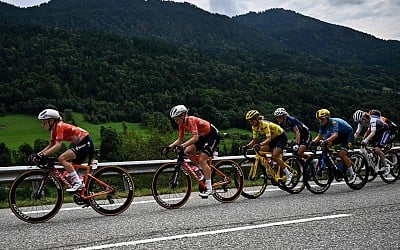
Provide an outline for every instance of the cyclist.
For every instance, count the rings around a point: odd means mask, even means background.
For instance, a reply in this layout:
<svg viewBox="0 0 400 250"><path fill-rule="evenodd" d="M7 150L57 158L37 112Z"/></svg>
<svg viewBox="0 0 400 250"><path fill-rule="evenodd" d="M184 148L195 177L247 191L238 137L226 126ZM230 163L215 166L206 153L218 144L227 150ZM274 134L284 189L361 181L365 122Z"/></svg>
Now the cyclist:
<svg viewBox="0 0 400 250"><path fill-rule="evenodd" d="M295 137L296 145L293 145L294 153L300 156L305 159L309 158L309 155L305 153L305 151L311 142L312 138L308 127L303 123L296 118L288 114L285 108L278 108L274 111L274 115L277 120L279 125L286 131L292 131L295 133Z"/></svg>
<svg viewBox="0 0 400 250"><path fill-rule="evenodd" d="M251 110L247 112L246 117L252 127L252 140L248 144L241 147L239 151L243 152L249 148L253 147L254 150L259 151L268 151L272 150L272 157L278 164L287 177L286 181L286 185L289 185L292 179L292 174L285 166L283 161L280 156L283 152L288 140L287 136L283 128L282 128L277 124L263 120L260 114L257 110ZM258 133L265 134L266 138L264 141L258 143Z"/></svg>
<svg viewBox="0 0 400 250"><path fill-rule="evenodd" d="M63 122L61 117L58 111L53 109L46 109L39 113L38 118L41 122L43 127L51 133L49 144L42 150L38 153L30 156L30 160L39 161L46 157L55 153L61 149L63 140L72 143L70 148L60 155L58 159L68 173L72 181L72 187L65 190L69 192L74 192L82 189L83 184L70 161L74 163L81 164L88 155L90 160L94 152L94 144L88 132L83 129L73 125Z"/></svg>
<svg viewBox="0 0 400 250"><path fill-rule="evenodd" d="M380 112L372 114L368 113L361 110L356 110L353 115L353 119L358 125L357 129L354 135L356 139L360 134L364 125L368 125L368 129L365 133L363 137L362 144L366 146L369 142L374 148L374 152L380 157L382 166L384 167L384 176L388 175L390 172L390 168L387 164L385 155L382 149L384 148L386 144L390 142L390 136L389 127L380 116Z"/></svg>
<svg viewBox="0 0 400 250"><path fill-rule="evenodd" d="M179 126L178 138L171 144L167 147L173 148L177 146L181 146L186 154L193 154L197 151L201 151L199 160L194 157L190 157L190 159L193 163L198 164L203 171L207 188L208 189L198 195L205 198L212 194L213 192L211 180L211 169L208 163L208 158L213 156L213 154L220 142L219 130L209 122L198 117L188 115L188 109L183 105L176 105L170 111L170 116ZM184 141L185 131L190 132L192 136L189 140Z"/></svg>
<svg viewBox="0 0 400 250"><path fill-rule="evenodd" d="M353 170L351 161L347 156L347 152L349 148L349 144L354 141L353 129L346 121L340 118L330 118L330 111L326 109L321 109L316 112L316 117L320 124L318 135L312 140L312 144L315 144L323 139L324 135L325 137L322 143L328 146L328 148L334 145L342 144L340 150L338 154L347 170L347 173L349 177L349 182L352 183L356 180L356 175Z"/></svg>

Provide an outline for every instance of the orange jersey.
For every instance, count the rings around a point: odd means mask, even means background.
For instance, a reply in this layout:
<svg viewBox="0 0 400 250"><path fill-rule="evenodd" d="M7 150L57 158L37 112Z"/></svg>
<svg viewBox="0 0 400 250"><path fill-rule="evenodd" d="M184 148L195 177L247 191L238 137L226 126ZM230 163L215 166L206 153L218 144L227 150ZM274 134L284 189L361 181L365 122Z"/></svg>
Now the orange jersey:
<svg viewBox="0 0 400 250"><path fill-rule="evenodd" d="M67 141L72 143L76 145L77 144L84 138L90 134L87 131L79 127L60 121L56 124L55 130L54 128L51 132L51 142L55 144L55 141Z"/></svg>
<svg viewBox="0 0 400 250"><path fill-rule="evenodd" d="M179 138L183 138L185 134L185 131L189 131L192 135L193 136L202 136L204 137L208 135L210 131L210 123L207 121L197 117L193 116L187 116L184 124L183 125L179 125Z"/></svg>

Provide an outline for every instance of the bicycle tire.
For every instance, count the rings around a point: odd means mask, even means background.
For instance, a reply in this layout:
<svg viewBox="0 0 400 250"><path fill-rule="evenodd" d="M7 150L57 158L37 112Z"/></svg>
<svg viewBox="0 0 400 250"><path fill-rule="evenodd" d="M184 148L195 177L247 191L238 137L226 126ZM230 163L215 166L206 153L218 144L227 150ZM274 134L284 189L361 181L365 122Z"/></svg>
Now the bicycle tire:
<svg viewBox="0 0 400 250"><path fill-rule="evenodd" d="M17 218L25 222L32 223L41 223L49 220L57 214L62 206L64 196L63 185L53 173L49 173L47 180L44 184L43 189L39 197L35 194L40 184L47 172L44 170L30 170L19 175L12 183L9 192L8 198L9 206L11 210Z"/></svg>
<svg viewBox="0 0 400 250"><path fill-rule="evenodd" d="M311 155L306 161L304 168L303 180L307 189L312 193L317 194L321 194L326 192L329 188L334 178L333 165L332 167L330 161L326 159L324 164L325 164L324 170L321 169L322 155ZM316 165L314 165L314 160L317 160Z"/></svg>
<svg viewBox="0 0 400 250"><path fill-rule="evenodd" d="M155 173L153 177L152 186L152 194L156 202L162 207L168 209L173 209L178 208L182 206L186 203L189 198L191 193L192 183L190 176L184 169L174 163L167 163L160 166ZM173 185L172 180L176 177L177 182ZM173 176L176 174L178 176Z"/></svg>
<svg viewBox="0 0 400 250"><path fill-rule="evenodd" d="M349 177L347 173L343 173L344 179L346 183L350 188L355 190L359 190L365 186L365 185L368 181L369 172L370 172L369 166L367 160L364 155L359 152L352 152L348 154L348 157L352 163L353 170L356 175L356 178L354 182L350 183L349 181Z"/></svg>
<svg viewBox="0 0 400 250"><path fill-rule="evenodd" d="M285 186L285 191L286 191L292 194L297 194L301 192L305 187L303 176L304 161L300 158L296 156L291 156L285 160L286 165L288 165L289 170L292 174L293 176L290 184L286 185L285 183L282 183L282 186Z"/></svg>
<svg viewBox="0 0 400 250"><path fill-rule="evenodd" d="M246 198L251 199L255 199L261 196L265 191L267 186L267 182L268 180L266 171L265 167L260 164L257 167L256 174L255 172L254 178L249 177L250 171L255 162L255 158L246 158L239 162L239 166L241 167L243 173L244 181L243 187L241 195Z"/></svg>
<svg viewBox="0 0 400 250"><path fill-rule="evenodd" d="M243 189L243 173L240 167L236 162L229 160L221 160L214 166L217 170L221 171L224 175L230 178L230 182L222 185L213 187L214 192L213 193L213 197L217 200L221 202L232 202L238 198L241 194ZM212 183L216 183L222 181L226 181L224 176L220 176L218 172L214 170L211 175Z"/></svg>
<svg viewBox="0 0 400 250"><path fill-rule="evenodd" d="M400 164L400 160L398 155L395 151L391 150L390 150L386 152L385 151L386 162L387 164L390 168L390 172L386 177L381 171L380 176L381 178L384 182L389 184L392 183L396 182L396 181L399 177L400 173L399 164Z"/></svg>
<svg viewBox="0 0 400 250"><path fill-rule="evenodd" d="M133 180L129 173L123 168L115 166L106 166L97 169L92 175L95 178L89 178L88 185L86 191L86 195L95 194L101 192L106 192L106 194L90 198L89 202L93 210L100 214L108 216L117 215L125 211L131 204L134 197L134 185ZM101 184L103 182L115 188L114 193L108 193L109 188ZM100 182L96 181L100 179Z"/></svg>

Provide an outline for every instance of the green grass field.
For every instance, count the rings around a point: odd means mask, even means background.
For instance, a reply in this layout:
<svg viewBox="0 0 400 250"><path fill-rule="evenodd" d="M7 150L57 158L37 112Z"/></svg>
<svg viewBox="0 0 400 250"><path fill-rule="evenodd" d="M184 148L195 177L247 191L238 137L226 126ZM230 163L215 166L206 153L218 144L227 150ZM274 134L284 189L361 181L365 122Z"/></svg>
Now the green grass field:
<svg viewBox="0 0 400 250"><path fill-rule="evenodd" d="M36 116L20 115L7 115L0 118L0 142L4 143L10 149L17 150L20 145L27 143L33 146L35 139L43 139L48 140L50 136L49 132L44 129ZM100 130L101 126L114 128L119 132L123 131L122 122L112 123L106 123L98 125L92 124L85 121L82 114L74 113L74 118L77 124L89 132L93 138L96 148L100 148ZM145 137L148 133L139 123L126 123L128 130L134 130L144 134Z"/></svg>

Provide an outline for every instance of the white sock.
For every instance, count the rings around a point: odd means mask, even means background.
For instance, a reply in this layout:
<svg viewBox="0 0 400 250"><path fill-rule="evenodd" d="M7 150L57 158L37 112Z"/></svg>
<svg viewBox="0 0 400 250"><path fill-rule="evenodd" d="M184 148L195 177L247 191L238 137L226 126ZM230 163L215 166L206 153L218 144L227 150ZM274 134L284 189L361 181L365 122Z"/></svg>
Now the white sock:
<svg viewBox="0 0 400 250"><path fill-rule="evenodd" d="M205 182L207 189L208 190L212 191L210 190L212 190L212 186L211 179L206 179Z"/></svg>
<svg viewBox="0 0 400 250"><path fill-rule="evenodd" d="M74 183L81 183L81 180L80 180L78 175L76 171L72 171L74 172L69 173L69 175L72 179Z"/></svg>
<svg viewBox="0 0 400 250"><path fill-rule="evenodd" d="M284 175L289 175L290 173L286 167L284 170L283 168L283 172L286 174Z"/></svg>

